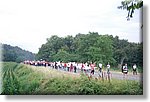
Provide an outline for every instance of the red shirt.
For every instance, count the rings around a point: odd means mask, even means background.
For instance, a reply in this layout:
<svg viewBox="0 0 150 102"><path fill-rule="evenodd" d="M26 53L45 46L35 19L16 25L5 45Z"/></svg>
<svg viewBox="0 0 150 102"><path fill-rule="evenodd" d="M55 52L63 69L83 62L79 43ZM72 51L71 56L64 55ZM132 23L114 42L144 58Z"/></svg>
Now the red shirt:
<svg viewBox="0 0 150 102"><path fill-rule="evenodd" d="M90 65L92 70L94 70L95 64L92 64Z"/></svg>
<svg viewBox="0 0 150 102"><path fill-rule="evenodd" d="M73 64L72 65L71 63L70 68L73 69Z"/></svg>
<svg viewBox="0 0 150 102"><path fill-rule="evenodd" d="M83 69L84 68L84 64L83 63L81 68Z"/></svg>
<svg viewBox="0 0 150 102"><path fill-rule="evenodd" d="M67 67L66 63L65 62L64 67Z"/></svg>

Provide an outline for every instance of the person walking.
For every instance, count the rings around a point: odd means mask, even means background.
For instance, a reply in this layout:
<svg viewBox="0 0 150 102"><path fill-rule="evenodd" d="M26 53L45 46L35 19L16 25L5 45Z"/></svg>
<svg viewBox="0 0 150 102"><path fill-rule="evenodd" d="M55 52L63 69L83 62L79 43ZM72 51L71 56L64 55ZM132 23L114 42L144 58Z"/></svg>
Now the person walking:
<svg viewBox="0 0 150 102"><path fill-rule="evenodd" d="M102 77L102 65L103 64L99 63L99 73L98 71L99 77Z"/></svg>
<svg viewBox="0 0 150 102"><path fill-rule="evenodd" d="M69 72L70 67L70 63L67 63L67 71Z"/></svg>
<svg viewBox="0 0 150 102"><path fill-rule="evenodd" d="M128 68L126 63L122 68L123 76L123 78L127 78L124 76L127 76L128 72Z"/></svg>
<svg viewBox="0 0 150 102"><path fill-rule="evenodd" d="M90 64L91 70L91 75L94 75L94 70L95 64L93 63Z"/></svg>
<svg viewBox="0 0 150 102"><path fill-rule="evenodd" d="M76 73L77 67L76 61L73 66L74 68L74 73Z"/></svg>
<svg viewBox="0 0 150 102"><path fill-rule="evenodd" d="M137 75L137 67L135 63L133 66L133 75Z"/></svg>
<svg viewBox="0 0 150 102"><path fill-rule="evenodd" d="M81 71L82 73L84 69L84 64L82 62Z"/></svg>
<svg viewBox="0 0 150 102"><path fill-rule="evenodd" d="M64 63L64 71L67 71L67 65L68 64Z"/></svg>
<svg viewBox="0 0 150 102"><path fill-rule="evenodd" d="M74 71L73 70L73 64L71 62L70 67L70 72Z"/></svg>
<svg viewBox="0 0 150 102"><path fill-rule="evenodd" d="M110 70L110 65L108 61L107 67L106 71L107 70L106 80L107 79L108 79L110 83L110 73L111 75Z"/></svg>
<svg viewBox="0 0 150 102"><path fill-rule="evenodd" d="M107 68L107 74L110 74L110 65L108 61Z"/></svg>

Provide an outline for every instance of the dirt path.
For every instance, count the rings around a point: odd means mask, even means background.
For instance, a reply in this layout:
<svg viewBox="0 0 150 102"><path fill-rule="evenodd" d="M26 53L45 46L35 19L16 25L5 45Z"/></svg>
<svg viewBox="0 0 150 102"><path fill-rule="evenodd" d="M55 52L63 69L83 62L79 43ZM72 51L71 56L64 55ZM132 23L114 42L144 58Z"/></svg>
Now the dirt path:
<svg viewBox="0 0 150 102"><path fill-rule="evenodd" d="M69 74L69 76L78 77L80 75L81 71L79 70L77 70L77 73L65 71L62 69L58 69L58 70L50 68L51 67L38 67L32 66L32 69L39 72L44 73L45 76L50 77L54 76L57 77L55 76L60 77L58 76L66 75L67 73L67 77ZM137 74L139 75L133 75L132 73L128 73L128 75L124 78L122 73L120 72L111 71L111 78L123 80L125 79L128 80L132 80L141 81L142 79L142 74L140 73ZM99 77L97 70L94 75L94 77L98 77L97 78ZM107 75L105 71L104 73L104 78L106 78L106 74ZM52 75L51 73L53 73L54 71L56 75ZM90 75L90 72L87 73Z"/></svg>
<svg viewBox="0 0 150 102"><path fill-rule="evenodd" d="M112 70L111 75L111 77L114 78L124 80L122 79L133 80L141 81L142 79L142 74L138 73L138 75L134 75L131 73L129 73L124 77L122 73L120 72L113 72ZM97 76L98 76L97 72L96 75ZM105 73L105 72L104 71L104 73Z"/></svg>

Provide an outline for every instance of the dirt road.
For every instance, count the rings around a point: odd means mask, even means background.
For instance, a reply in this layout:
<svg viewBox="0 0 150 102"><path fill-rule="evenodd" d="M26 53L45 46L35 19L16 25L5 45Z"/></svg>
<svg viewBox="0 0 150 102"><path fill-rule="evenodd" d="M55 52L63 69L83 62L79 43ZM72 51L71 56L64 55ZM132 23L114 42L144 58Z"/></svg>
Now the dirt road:
<svg viewBox="0 0 150 102"><path fill-rule="evenodd" d="M130 71L127 75L127 76L124 77L122 73L120 72L111 71L111 75L110 73L111 78L123 80L126 79L127 80L131 80L142 81L142 74L140 73L136 74L138 75L133 75ZM43 69L42 71L44 71L45 68L45 72L47 70L48 71L49 70L53 70L51 69L56 70L57 70L57 71L66 73L71 74L71 73L76 75L80 75L81 71L82 70L77 70L76 73L72 72L65 71L62 69L53 69L54 68L48 67L39 67ZM98 72L99 71L95 71L94 77L98 77L97 78L99 77ZM107 75L105 71L104 73L104 77L105 79ZM88 71L87 74L90 75L90 71ZM38 68L37 66L36 68Z"/></svg>
<svg viewBox="0 0 150 102"><path fill-rule="evenodd" d="M124 80L124 79L129 80L133 80L142 81L142 74L140 73L137 74L139 75L134 75L131 73L129 73L124 77L122 73L120 72L116 72L112 71L110 77L111 75L111 78L119 79ZM95 73L95 76L98 76L98 73ZM106 72L104 72L105 77L106 76Z"/></svg>

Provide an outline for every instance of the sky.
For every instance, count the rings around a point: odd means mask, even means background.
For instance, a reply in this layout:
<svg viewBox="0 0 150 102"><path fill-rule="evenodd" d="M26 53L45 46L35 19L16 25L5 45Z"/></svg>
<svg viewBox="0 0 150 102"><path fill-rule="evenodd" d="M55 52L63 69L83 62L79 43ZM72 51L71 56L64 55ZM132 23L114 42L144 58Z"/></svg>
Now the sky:
<svg viewBox="0 0 150 102"><path fill-rule="evenodd" d="M121 0L1 0L0 3L0 43L7 44L14 46L18 46L24 49L32 52L37 53L42 44L46 44L46 39L51 37L53 35L57 35L60 37L64 37L68 35L72 35L74 36L79 33L86 34L90 31L91 32L97 32L100 34L107 34L115 36L119 36L120 39L125 39L131 42L141 42L141 33L140 29L141 25L141 15L139 10L136 10L131 20L128 22L126 18L127 14L127 10L121 10L116 7L121 5Z"/></svg>

